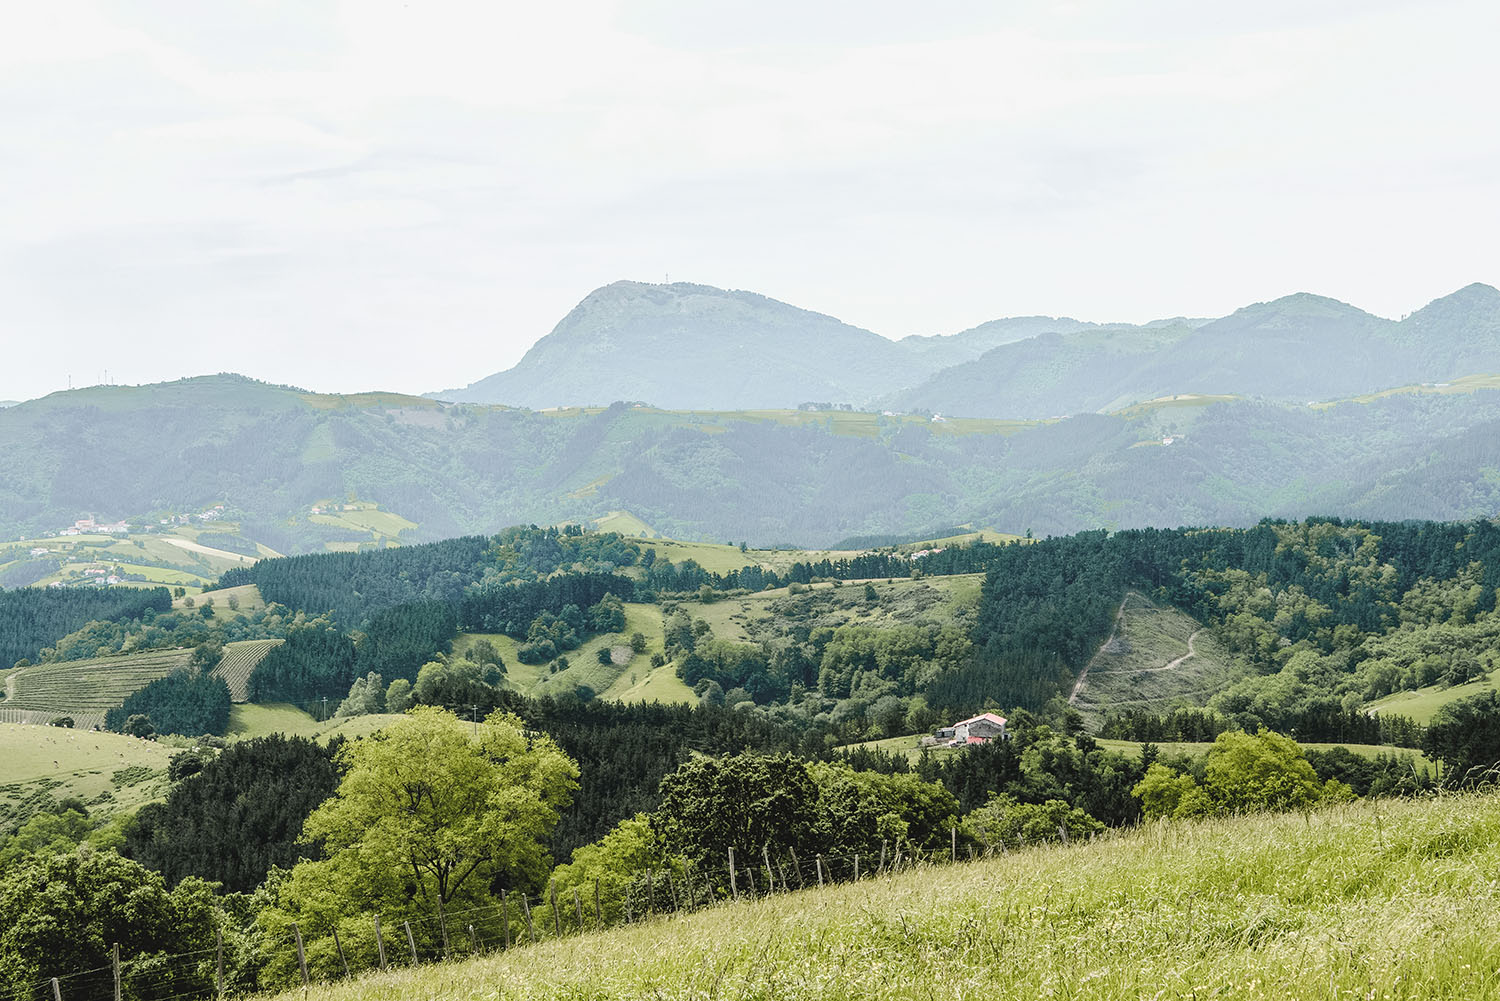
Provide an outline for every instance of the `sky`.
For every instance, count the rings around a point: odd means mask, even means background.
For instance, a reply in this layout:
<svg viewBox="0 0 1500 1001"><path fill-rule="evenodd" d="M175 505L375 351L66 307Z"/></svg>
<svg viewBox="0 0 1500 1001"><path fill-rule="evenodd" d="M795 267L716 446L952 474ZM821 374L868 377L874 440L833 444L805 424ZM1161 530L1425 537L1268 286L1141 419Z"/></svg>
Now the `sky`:
<svg viewBox="0 0 1500 1001"><path fill-rule="evenodd" d="M50 0L11 6L0 42L0 345L0 399L29 399L73 385L152 382L226 370L321 391L431 391L464 385L510 366L592 289L616 280L687 281L759 292L894 337L955 332L1001 316L1041 314L1133 323L1170 315L1215 316L1299 290L1328 295L1394 318L1476 280L1500 285L1500 129L1494 128L1500 5L1488 0L1409 2L953 2L937 0L514 3L377 0Z"/></svg>

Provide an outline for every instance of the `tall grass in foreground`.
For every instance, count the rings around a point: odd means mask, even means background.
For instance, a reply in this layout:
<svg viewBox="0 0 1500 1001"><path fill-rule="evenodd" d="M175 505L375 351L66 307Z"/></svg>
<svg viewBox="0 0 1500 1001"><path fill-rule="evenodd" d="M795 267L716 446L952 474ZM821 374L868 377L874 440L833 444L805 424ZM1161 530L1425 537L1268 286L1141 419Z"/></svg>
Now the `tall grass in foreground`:
<svg viewBox="0 0 1500 1001"><path fill-rule="evenodd" d="M283 995L289 999L754 999L1215 999L1476 999L1500 997L1500 797L1474 795L1410 802L1360 802L1317 812L1159 825L1089 844L1031 850L1002 858L781 896L515 950L508 954L381 974Z"/></svg>

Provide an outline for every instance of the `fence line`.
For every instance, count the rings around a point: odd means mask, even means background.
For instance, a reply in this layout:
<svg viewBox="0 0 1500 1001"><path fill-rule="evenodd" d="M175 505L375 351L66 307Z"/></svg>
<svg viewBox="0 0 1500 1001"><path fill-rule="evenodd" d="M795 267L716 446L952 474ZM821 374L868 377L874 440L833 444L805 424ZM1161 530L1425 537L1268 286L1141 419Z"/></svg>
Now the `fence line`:
<svg viewBox="0 0 1500 1001"><path fill-rule="evenodd" d="M767 843L750 865L740 864L731 847L720 864L700 864L684 860L635 871L625 881L617 907L606 901L597 877L590 893L586 885L570 885L562 897L554 881L534 896L507 890L496 903L440 913L403 915L395 922L373 911L339 915L330 926L305 928L290 922L287 932L261 940L262 957L294 963L291 974L305 983L349 977L373 970L406 967L488 954L620 925L652 921L745 899L761 899L887 877L899 872L972 862L1035 846L1069 844L1066 828L1060 827L1057 835L999 840L978 850L971 843L960 853L956 832L944 846L923 849L910 842L882 841L880 851L816 854L810 859L799 858L794 849L773 853ZM112 964L0 990L0 1001L72 1001L122 997L123 983L133 996L159 1001L222 998L232 990L224 975L224 944L220 933L214 947L170 955L118 960L118 946ZM356 921L369 925L358 938L338 937ZM146 977L129 977L131 970L148 969Z"/></svg>

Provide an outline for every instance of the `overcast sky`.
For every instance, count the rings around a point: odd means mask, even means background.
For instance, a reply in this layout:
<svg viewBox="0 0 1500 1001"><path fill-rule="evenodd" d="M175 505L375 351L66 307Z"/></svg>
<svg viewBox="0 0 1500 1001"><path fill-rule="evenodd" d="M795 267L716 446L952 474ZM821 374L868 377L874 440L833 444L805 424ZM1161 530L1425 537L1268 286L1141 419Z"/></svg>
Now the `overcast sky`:
<svg viewBox="0 0 1500 1001"><path fill-rule="evenodd" d="M510 365L591 289L618 279L690 281L753 290L889 335L954 332L998 316L1042 313L1105 321L1222 313L1295 291L1317 291L1394 318L1475 280L1500 285L1499 3L1476 2L979 2L501 2L49 0L9 5L0 43L0 302L5 310L0 398L32 398L72 384L146 382L225 370L326 391L427 391L465 384Z"/></svg>

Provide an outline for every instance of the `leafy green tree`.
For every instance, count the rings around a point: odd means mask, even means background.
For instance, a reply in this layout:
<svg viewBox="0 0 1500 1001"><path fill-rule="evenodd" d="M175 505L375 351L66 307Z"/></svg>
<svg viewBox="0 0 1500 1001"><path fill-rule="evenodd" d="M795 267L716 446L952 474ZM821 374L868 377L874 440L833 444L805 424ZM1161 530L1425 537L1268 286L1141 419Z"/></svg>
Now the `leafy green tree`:
<svg viewBox="0 0 1500 1001"><path fill-rule="evenodd" d="M143 738L154 736L156 731L147 715L141 714L133 714L127 718L121 730L123 734L134 737Z"/></svg>
<svg viewBox="0 0 1500 1001"><path fill-rule="evenodd" d="M348 696L338 705L335 715L341 717L348 717L381 713L385 708L385 689L382 678L378 673L370 672L364 677L356 679L351 686Z"/></svg>
<svg viewBox="0 0 1500 1001"><path fill-rule="evenodd" d="M764 846L783 856L790 847L809 854L818 850L818 789L805 763L789 755L772 756L746 753L719 759L696 756L662 779L660 804L651 820L669 850L700 864L722 865L728 848L733 847L741 860L757 859Z"/></svg>
<svg viewBox="0 0 1500 1001"><path fill-rule="evenodd" d="M329 934L339 918L373 910L389 917L436 918L440 934L446 938L446 914L457 901L474 907L490 903L492 886L539 888L552 865L545 845L577 786L578 768L548 737L528 733L518 718L496 712L480 724L475 738L472 724L438 708L420 707L374 737L346 745L339 755L346 772L335 795L311 814L303 828L306 841L322 844L327 860L300 862L277 889L275 905L261 915L262 926L275 937L297 919L307 935ZM290 972L277 968L273 978Z"/></svg>
<svg viewBox="0 0 1500 1001"><path fill-rule="evenodd" d="M222 639L214 636L195 646L190 663L192 667L202 672L210 671L217 666L223 656L224 648Z"/></svg>
<svg viewBox="0 0 1500 1001"><path fill-rule="evenodd" d="M1178 819L1208 815L1214 811L1214 804L1190 774L1180 774L1160 763L1152 763L1139 783L1133 788L1133 793L1140 801L1143 816L1147 819L1173 818Z"/></svg>
<svg viewBox="0 0 1500 1001"><path fill-rule="evenodd" d="M1042 803L1020 803L1010 797L1001 795L993 798L986 805L966 815L959 831L971 842L987 849L997 849L1002 845L1034 844L1040 842L1061 840L1064 829L1071 840L1085 838L1104 830L1104 825L1084 811L1061 800L1048 800Z"/></svg>
<svg viewBox="0 0 1500 1001"><path fill-rule="evenodd" d="M1349 797L1348 788L1341 783L1320 781L1295 740L1263 729L1254 735L1232 731L1221 734L1207 755L1204 783L1208 795L1222 812L1295 809Z"/></svg>
<svg viewBox="0 0 1500 1001"><path fill-rule="evenodd" d="M809 773L818 785L818 841L826 854L877 853L884 841L890 846L912 846L929 850L947 845L950 830L957 824L958 799L939 783L928 782L913 774L885 774L856 770L843 763L809 765Z"/></svg>
<svg viewBox="0 0 1500 1001"><path fill-rule="evenodd" d="M403 678L399 678L392 681L387 690L385 698L387 712L394 713L404 713L413 705L412 687L411 682Z"/></svg>
<svg viewBox="0 0 1500 1001"><path fill-rule="evenodd" d="M160 875L111 851L80 850L71 853L42 855L8 870L0 881L0 980L10 985L37 982L58 974L91 971L69 980L70 996L107 998L111 993L110 950L118 942L124 967L123 995L129 999L210 994L215 983L212 964L171 962L168 955L214 949L215 928L224 926L210 885L200 880L186 880L168 893Z"/></svg>
<svg viewBox="0 0 1500 1001"><path fill-rule="evenodd" d="M575 889L584 900L593 900L597 880L603 922L616 923L625 920L625 893L642 871L681 863L669 855L646 814L638 814L622 821L598 841L580 847L573 852L571 862L557 867L552 876L561 901L568 900ZM577 920L569 915L569 908L563 908L564 921Z"/></svg>
<svg viewBox="0 0 1500 1001"><path fill-rule="evenodd" d="M1153 763L1133 791L1147 818L1200 816L1210 813L1223 814L1295 809L1353 798L1351 788L1335 779L1321 780L1295 740L1263 729L1254 735L1232 730L1221 733L1205 758L1201 785L1189 774L1174 775L1173 771L1160 763Z"/></svg>
<svg viewBox="0 0 1500 1001"><path fill-rule="evenodd" d="M1439 759L1449 766L1451 775L1457 783L1476 780L1480 772L1500 763L1500 693L1491 690L1446 704L1434 714L1423 740L1423 749L1429 756Z"/></svg>

